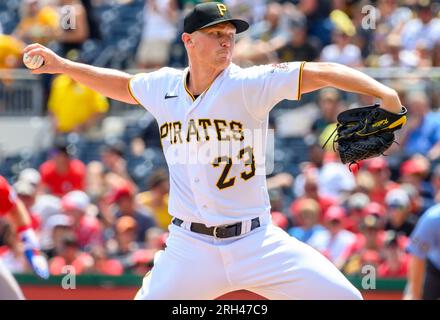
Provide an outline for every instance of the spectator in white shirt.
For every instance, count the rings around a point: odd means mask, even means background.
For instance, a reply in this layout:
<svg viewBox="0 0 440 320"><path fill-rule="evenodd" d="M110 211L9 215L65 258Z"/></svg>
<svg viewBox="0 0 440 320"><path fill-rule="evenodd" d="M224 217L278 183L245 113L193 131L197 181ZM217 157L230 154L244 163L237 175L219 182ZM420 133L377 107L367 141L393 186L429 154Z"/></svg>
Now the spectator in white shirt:
<svg viewBox="0 0 440 320"><path fill-rule="evenodd" d="M332 151L324 151L320 145L313 145L309 147L314 152L310 154L313 158L310 169L307 173L312 176L316 180L319 187L318 191L321 197L326 197L334 199L342 199L345 195L353 190L356 186L355 178L346 165L342 164L336 154ZM304 195L304 190L306 179L304 172L299 175L295 181L293 189L296 196L299 197Z"/></svg>
<svg viewBox="0 0 440 320"><path fill-rule="evenodd" d="M146 2L144 12L144 25L141 42L139 46L136 59L139 68L143 68L147 69L164 67L167 64L169 57L171 45L177 34L177 30L176 26L178 18L178 8L175 0L150 0Z"/></svg>
<svg viewBox="0 0 440 320"><path fill-rule="evenodd" d="M323 254L339 268L342 268L342 255L347 249L350 246L356 241L356 237L354 233L344 229L344 222L346 217L345 210L339 206L331 206L326 212L324 216L324 222L326 229L316 232L308 242L313 247L318 250Z"/></svg>
<svg viewBox="0 0 440 320"><path fill-rule="evenodd" d="M357 67L362 65L362 57L360 48L355 45L351 43L350 44L352 37L348 34L339 29L335 29L332 36L333 40L333 43L324 47L321 53L320 60L324 62L331 62L343 64L352 67Z"/></svg>
<svg viewBox="0 0 440 320"><path fill-rule="evenodd" d="M386 46L387 52L379 57L378 66L381 67L404 67L409 68L417 66L419 62L419 58L413 50L409 50L403 49L400 36L396 34L391 34L393 35L388 36L386 42Z"/></svg>
<svg viewBox="0 0 440 320"><path fill-rule="evenodd" d="M403 47L408 50L415 50L419 45L427 46L428 49L432 49L436 43L440 41L440 19L435 17L436 5L430 1L419 1L416 7L417 17L409 21L404 27L401 33Z"/></svg>

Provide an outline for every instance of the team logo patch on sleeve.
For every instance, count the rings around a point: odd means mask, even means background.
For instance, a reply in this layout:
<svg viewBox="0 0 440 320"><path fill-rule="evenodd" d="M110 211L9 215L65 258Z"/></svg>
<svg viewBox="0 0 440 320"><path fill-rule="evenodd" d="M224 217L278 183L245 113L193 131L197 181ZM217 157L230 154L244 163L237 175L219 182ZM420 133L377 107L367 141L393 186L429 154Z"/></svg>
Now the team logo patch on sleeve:
<svg viewBox="0 0 440 320"><path fill-rule="evenodd" d="M270 65L272 69L271 72L271 73L278 72L285 72L289 71L289 64L288 62L284 62L282 63L275 63Z"/></svg>

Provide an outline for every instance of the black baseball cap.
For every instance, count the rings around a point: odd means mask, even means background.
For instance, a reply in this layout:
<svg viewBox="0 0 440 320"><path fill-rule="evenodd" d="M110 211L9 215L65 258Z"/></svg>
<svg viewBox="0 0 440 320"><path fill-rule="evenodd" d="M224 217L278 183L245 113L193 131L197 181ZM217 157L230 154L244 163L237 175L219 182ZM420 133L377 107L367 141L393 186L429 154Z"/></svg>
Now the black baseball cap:
<svg viewBox="0 0 440 320"><path fill-rule="evenodd" d="M245 21L240 19L233 19L226 5L222 3L216 2L208 2L196 5L193 10L186 15L184 19L184 32L188 33L192 33L198 30L215 25L221 23L225 22L229 22L233 24L236 28L236 34L246 31L249 27L249 23Z"/></svg>

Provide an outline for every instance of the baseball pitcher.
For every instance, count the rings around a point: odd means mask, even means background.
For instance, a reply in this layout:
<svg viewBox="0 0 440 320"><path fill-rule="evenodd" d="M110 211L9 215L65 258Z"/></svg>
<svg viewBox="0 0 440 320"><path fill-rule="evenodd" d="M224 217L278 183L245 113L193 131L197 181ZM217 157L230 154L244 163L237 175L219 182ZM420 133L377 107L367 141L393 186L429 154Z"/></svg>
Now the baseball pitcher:
<svg viewBox="0 0 440 320"><path fill-rule="evenodd" d="M376 138L377 149L380 154L380 135L400 128L405 122L405 112L395 91L360 72L342 65L330 63L295 62L241 68L231 62L236 34L246 31L248 22L232 17L227 6L216 1L197 5L184 18L184 31L181 36L189 58L189 66L184 70L166 68L133 76L126 73L72 62L58 56L48 49L38 44L29 45L24 51L31 56L42 55L45 64L31 73L65 73L74 79L111 98L128 103L141 105L155 117L159 125L162 145L170 172L169 212L173 216L166 249L156 256L153 269L145 277L135 299L212 299L234 290L246 289L270 299L362 299L360 292L323 256L315 250L291 237L287 233L271 224L270 209L264 166L268 119L271 108L283 99L299 100L302 94L330 86L343 90L376 97L382 101L383 107L349 116L351 130L338 132L343 139L351 141L357 151L350 150L350 161L374 156L375 152L363 152L364 144L371 145L371 137Z"/></svg>

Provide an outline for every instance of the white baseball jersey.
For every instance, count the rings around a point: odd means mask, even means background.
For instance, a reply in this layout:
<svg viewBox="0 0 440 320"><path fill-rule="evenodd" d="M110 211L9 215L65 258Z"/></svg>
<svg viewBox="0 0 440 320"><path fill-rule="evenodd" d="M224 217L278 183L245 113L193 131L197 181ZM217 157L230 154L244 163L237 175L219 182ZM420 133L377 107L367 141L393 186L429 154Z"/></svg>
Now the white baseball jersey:
<svg viewBox="0 0 440 320"><path fill-rule="evenodd" d="M128 85L133 98L153 115L158 122L163 150L169 167L170 179L169 211L171 215L186 221L203 223L209 226L234 223L270 214L270 206L264 169L268 115L273 106L284 99L299 100L303 61L271 65L256 66L244 69L232 64L221 73L207 90L195 99L185 85L189 70L178 70L170 68L163 68L155 72L135 75Z"/></svg>

